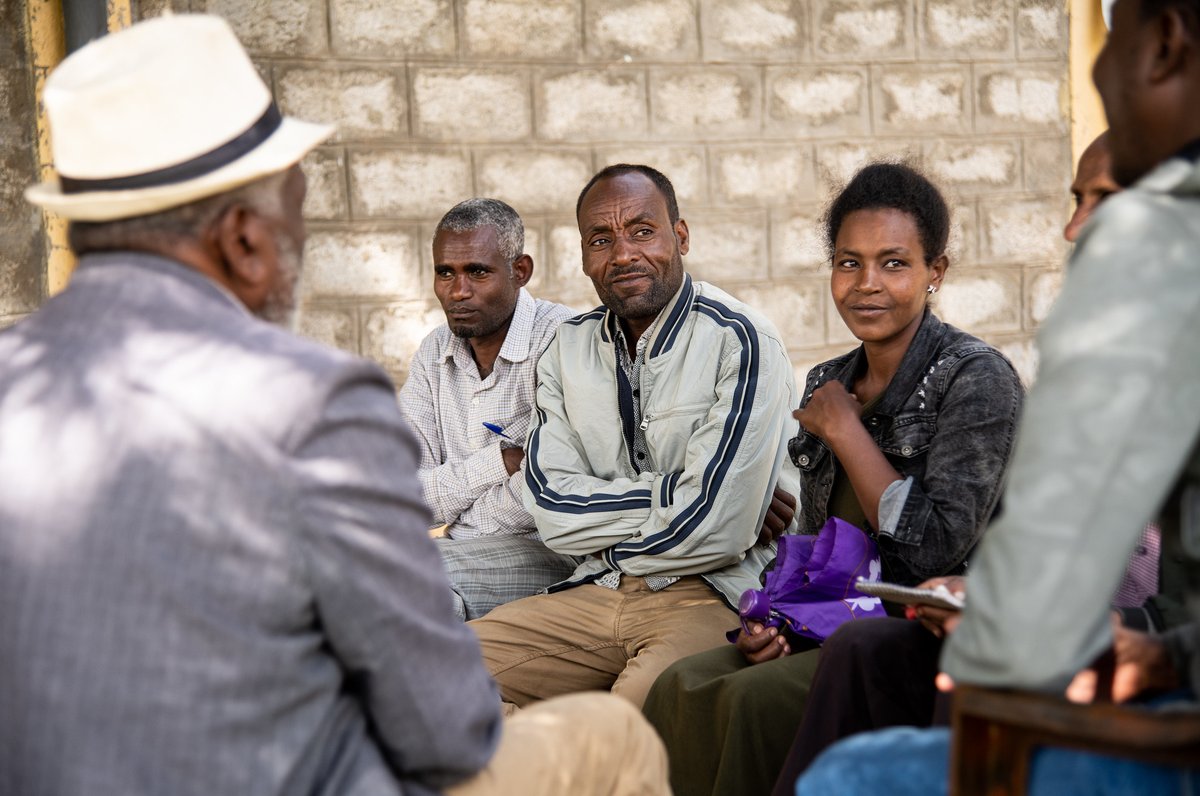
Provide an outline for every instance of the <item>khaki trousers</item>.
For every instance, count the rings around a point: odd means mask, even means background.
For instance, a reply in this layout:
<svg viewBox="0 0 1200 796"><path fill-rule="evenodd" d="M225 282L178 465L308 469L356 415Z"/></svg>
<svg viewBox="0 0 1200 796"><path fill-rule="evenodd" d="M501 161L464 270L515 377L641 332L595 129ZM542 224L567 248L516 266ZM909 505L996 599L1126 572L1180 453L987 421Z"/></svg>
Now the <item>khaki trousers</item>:
<svg viewBox="0 0 1200 796"><path fill-rule="evenodd" d="M661 741L640 712L624 700L605 694L577 694L542 702L505 719L499 748L486 768L468 781L445 790L446 796L567 796L670 796L666 755Z"/></svg>
<svg viewBox="0 0 1200 796"><path fill-rule="evenodd" d="M478 635L485 664L499 685L503 700L520 706L566 693L608 689L640 708L652 684L661 672L678 659L728 643L723 634L738 624L738 617L699 576L687 576L662 591L652 592L641 577L623 576L618 591L588 584L552 594L531 596L497 608L483 618L467 623Z"/></svg>

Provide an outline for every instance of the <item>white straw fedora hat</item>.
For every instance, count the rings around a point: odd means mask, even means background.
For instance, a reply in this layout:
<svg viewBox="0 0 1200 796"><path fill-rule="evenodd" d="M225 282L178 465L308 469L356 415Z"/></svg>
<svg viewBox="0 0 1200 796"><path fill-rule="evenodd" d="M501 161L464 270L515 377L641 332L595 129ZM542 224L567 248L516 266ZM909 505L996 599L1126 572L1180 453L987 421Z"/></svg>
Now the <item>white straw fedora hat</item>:
<svg viewBox="0 0 1200 796"><path fill-rule="evenodd" d="M157 18L96 40L68 57L47 79L44 97L58 179L31 186L26 192L27 200L71 220L106 221L153 213L226 191L290 167L333 132L333 127L282 117L262 79L227 23L217 16L177 15Z"/></svg>

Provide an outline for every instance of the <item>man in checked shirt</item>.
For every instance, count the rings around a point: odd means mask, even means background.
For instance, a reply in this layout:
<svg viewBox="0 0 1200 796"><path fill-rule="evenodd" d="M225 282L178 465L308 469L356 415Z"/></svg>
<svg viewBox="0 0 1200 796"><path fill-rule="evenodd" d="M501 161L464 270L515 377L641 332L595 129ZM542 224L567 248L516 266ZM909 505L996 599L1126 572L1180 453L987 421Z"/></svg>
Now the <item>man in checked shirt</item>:
<svg viewBox="0 0 1200 796"><path fill-rule="evenodd" d="M434 289L448 320L425 338L412 361L408 378L400 392L400 407L413 427L421 447L419 478L436 522L447 525L446 535L438 541L454 593L456 611L462 620L478 618L500 604L532 594L571 575L579 560L550 551L540 540L531 517L522 504L524 446L533 404L538 359L551 341L560 322L574 314L568 307L532 298L525 289L535 266L524 250L523 222L512 207L496 199L474 198L456 205L440 220L432 243Z"/></svg>

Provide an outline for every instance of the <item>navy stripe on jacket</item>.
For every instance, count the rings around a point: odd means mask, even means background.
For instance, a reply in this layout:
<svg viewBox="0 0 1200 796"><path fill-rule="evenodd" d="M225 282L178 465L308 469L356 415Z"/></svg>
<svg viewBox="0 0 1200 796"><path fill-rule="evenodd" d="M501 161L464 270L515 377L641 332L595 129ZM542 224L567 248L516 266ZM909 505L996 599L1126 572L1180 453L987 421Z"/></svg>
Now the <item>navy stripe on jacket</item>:
<svg viewBox="0 0 1200 796"><path fill-rule="evenodd" d="M709 298L700 297L695 300L695 310L733 331L741 344L737 379L729 413L726 417L717 448L704 470L698 495L689 505L677 512L666 528L641 540L620 543L603 552L602 559L611 567L619 570L619 561L636 556L661 554L680 544L698 528L711 511L728 471L736 457L752 413L756 394L760 355L758 333L748 318ZM677 472L670 481L672 493L679 476Z"/></svg>
<svg viewBox="0 0 1200 796"><path fill-rule="evenodd" d="M651 507L651 490L647 488L633 489L623 494L595 493L588 495L561 494L550 489L547 478L538 465L539 439L541 429L546 419L545 411L537 407L538 424L531 434L526 459L526 485L540 507L547 510L575 514L621 511L636 509L643 510Z"/></svg>

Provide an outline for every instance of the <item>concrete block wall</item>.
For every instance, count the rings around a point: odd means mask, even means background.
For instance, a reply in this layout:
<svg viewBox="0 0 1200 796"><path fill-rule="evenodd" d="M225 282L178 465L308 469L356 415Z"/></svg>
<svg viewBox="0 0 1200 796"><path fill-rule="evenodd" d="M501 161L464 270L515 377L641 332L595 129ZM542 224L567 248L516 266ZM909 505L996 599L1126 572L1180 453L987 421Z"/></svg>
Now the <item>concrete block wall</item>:
<svg viewBox="0 0 1200 796"><path fill-rule="evenodd" d="M144 17L166 8L221 13L238 31L288 114L339 124L339 136L307 159L309 226L303 332L374 358L401 380L417 342L442 316L432 295L430 244L435 221L456 201L474 195L498 196L514 205L526 222L536 293L586 310L598 302L583 274L573 212L576 194L593 171L618 160L650 163L672 177L693 236L688 269L767 311L787 338L797 372L854 344L828 299L828 268L816 219L836 186L870 157L908 157L919 161L942 184L955 210L953 266L938 303L943 317L1002 346L1029 377L1034 366L1030 338L1059 288L1070 175L1066 12L1060 0L142 0L136 11Z"/></svg>
<svg viewBox="0 0 1200 796"><path fill-rule="evenodd" d="M45 244L42 213L23 200L23 188L37 180L34 80L26 38L26 4L12 0L0 0L0 327L7 326L37 308L44 296L44 270Z"/></svg>

